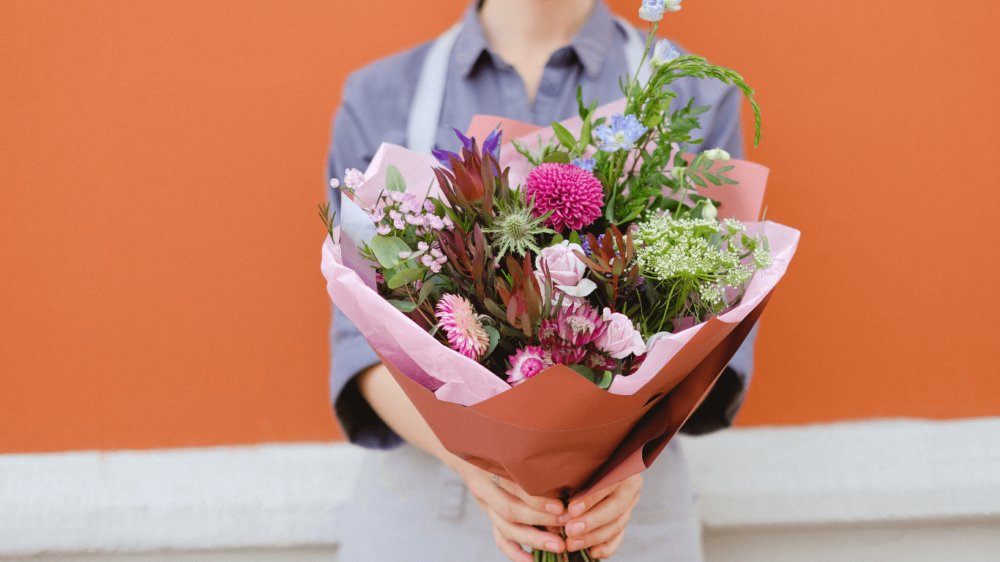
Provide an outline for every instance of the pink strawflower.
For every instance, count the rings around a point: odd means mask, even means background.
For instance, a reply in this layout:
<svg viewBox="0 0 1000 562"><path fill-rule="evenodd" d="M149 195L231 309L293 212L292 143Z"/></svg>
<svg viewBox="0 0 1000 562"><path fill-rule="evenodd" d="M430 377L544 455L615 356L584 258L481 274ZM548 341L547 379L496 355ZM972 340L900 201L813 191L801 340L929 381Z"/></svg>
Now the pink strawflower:
<svg viewBox="0 0 1000 562"><path fill-rule="evenodd" d="M476 360L488 349L490 338L480 323L479 317L475 313L470 302L463 297L452 294L443 295L437 304L435 315L446 334L451 347L463 355Z"/></svg>
<svg viewBox="0 0 1000 562"><path fill-rule="evenodd" d="M530 346L523 349L518 350L515 354L510 356L511 369L506 371L508 378L507 382L513 386L526 381L552 365L550 360L543 351L541 347L535 346Z"/></svg>
<svg viewBox="0 0 1000 562"><path fill-rule="evenodd" d="M535 168L526 179L525 195L528 200L534 199L533 213L536 218L552 211L552 215L543 223L559 232L567 229L578 230L589 225L600 216L603 203L603 189L601 184L591 173L570 164L546 163Z"/></svg>

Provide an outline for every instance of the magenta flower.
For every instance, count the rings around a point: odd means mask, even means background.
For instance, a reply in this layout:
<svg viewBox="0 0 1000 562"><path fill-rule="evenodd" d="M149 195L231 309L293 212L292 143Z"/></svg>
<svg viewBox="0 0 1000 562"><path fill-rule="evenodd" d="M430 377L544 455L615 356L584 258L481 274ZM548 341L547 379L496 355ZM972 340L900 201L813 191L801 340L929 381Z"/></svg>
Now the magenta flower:
<svg viewBox="0 0 1000 562"><path fill-rule="evenodd" d="M437 305L435 315L446 334L449 343L453 349L470 358L476 360L488 349L490 338L480 323L479 316L475 314L471 304L468 300L458 295L448 294L442 296Z"/></svg>
<svg viewBox="0 0 1000 562"><path fill-rule="evenodd" d="M535 346L531 346L518 350L515 354L510 356L509 360L512 366L506 373L508 376L508 383L514 386L526 381L552 365L551 361L546 356L541 347Z"/></svg>
<svg viewBox="0 0 1000 562"><path fill-rule="evenodd" d="M601 184L591 173L570 164L546 163L535 168L526 179L525 193L528 199L534 199L533 213L536 218L552 211L552 215L543 223L559 232L567 229L578 230L589 225L600 216L603 203L603 189Z"/></svg>

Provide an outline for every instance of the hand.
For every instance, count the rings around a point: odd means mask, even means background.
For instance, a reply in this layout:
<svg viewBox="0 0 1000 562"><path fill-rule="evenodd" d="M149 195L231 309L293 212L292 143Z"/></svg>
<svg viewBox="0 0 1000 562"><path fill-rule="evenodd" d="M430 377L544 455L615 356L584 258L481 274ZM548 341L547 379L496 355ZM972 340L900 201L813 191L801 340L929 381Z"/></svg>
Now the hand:
<svg viewBox="0 0 1000 562"><path fill-rule="evenodd" d="M604 559L612 556L623 540L625 527L629 520L632 509L637 505L642 484L642 476L637 474L621 482L571 502L568 511L559 518L559 524L565 524L567 537L566 544L569 551L576 551L590 547L591 558Z"/></svg>
<svg viewBox="0 0 1000 562"><path fill-rule="evenodd" d="M557 553L565 550L565 543L558 534L538 529L534 526L559 527L558 518L564 511L562 500L534 497L528 494L518 485L501 477L499 486L494 482L492 474L463 461L452 468L460 475L481 508L491 519L497 547L513 562L533 562L533 556L522 549L521 545Z"/></svg>

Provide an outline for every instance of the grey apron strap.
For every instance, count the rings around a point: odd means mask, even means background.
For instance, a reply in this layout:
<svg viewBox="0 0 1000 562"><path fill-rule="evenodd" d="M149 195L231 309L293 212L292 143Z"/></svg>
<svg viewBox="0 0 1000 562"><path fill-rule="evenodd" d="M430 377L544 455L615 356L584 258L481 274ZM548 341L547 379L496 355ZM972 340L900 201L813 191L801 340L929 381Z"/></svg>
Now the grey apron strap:
<svg viewBox="0 0 1000 562"><path fill-rule="evenodd" d="M410 109L407 130L407 148L419 153L430 154L436 139L444 96L450 54L463 24L459 22L435 40L430 49L424 62L419 76L413 101Z"/></svg>
<svg viewBox="0 0 1000 562"><path fill-rule="evenodd" d="M626 32L626 40L624 48L630 77L638 76L640 85L644 85L650 80L651 73L648 59L640 70L639 65L644 53L646 37L627 21L622 18L618 17L616 19Z"/></svg>

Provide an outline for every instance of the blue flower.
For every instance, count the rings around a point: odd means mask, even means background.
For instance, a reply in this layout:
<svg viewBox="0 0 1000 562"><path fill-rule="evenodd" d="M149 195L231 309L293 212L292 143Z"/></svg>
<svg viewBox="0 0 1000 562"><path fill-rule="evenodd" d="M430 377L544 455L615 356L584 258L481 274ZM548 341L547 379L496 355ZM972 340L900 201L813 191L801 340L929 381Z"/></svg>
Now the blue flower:
<svg viewBox="0 0 1000 562"><path fill-rule="evenodd" d="M596 163L596 159L590 158L585 159L581 158L576 158L570 163L574 166L578 167L592 173Z"/></svg>
<svg viewBox="0 0 1000 562"><path fill-rule="evenodd" d="M661 66L679 57L681 55L674 46L667 40L665 39L658 42L655 46L650 61L653 66Z"/></svg>
<svg viewBox="0 0 1000 562"><path fill-rule="evenodd" d="M646 21L652 22L661 21L665 7L664 0L644 0L639 10L639 14L640 18Z"/></svg>
<svg viewBox="0 0 1000 562"><path fill-rule="evenodd" d="M482 157L489 153L499 161L499 150L502 138L502 132L499 124L487 137L482 144ZM440 149L434 149L431 154L447 168L450 169L449 157L452 156L461 161L460 155L454 152ZM453 130L463 145L466 150L472 151L474 140L467 137L458 130L453 128Z"/></svg>
<svg viewBox="0 0 1000 562"><path fill-rule="evenodd" d="M644 135L648 128L639 123L635 116L629 115L616 114L611 117L611 126L601 125L593 131L601 142L599 149L606 152L613 152L619 150L632 150L635 146L635 142Z"/></svg>

